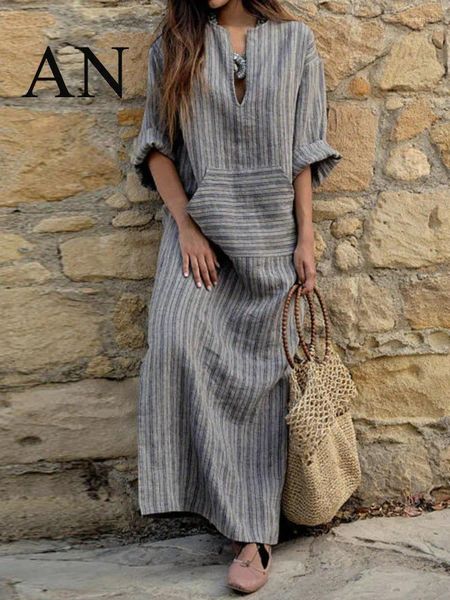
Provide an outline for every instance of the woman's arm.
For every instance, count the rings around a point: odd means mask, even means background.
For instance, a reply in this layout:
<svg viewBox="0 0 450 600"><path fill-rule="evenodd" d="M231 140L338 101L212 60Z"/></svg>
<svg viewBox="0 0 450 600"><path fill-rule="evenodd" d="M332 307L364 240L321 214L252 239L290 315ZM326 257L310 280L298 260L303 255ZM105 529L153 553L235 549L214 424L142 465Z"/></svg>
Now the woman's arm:
<svg viewBox="0 0 450 600"><path fill-rule="evenodd" d="M220 266L214 251L209 242L195 222L186 211L188 200L184 188L173 160L156 149L152 149L149 153L147 159L147 165L155 183L158 192L178 226L180 248L182 256L182 270L185 277L189 276L189 266L191 266L194 280L198 288L202 286L202 279L207 290L212 289L212 285L216 285L218 277L216 267Z"/></svg>
<svg viewBox="0 0 450 600"><path fill-rule="evenodd" d="M314 251L314 235L312 217L312 199L313 195L311 167L309 165L296 176L294 181L295 199L295 213L297 224L297 242L294 254L294 262L298 277L302 285L301 295L312 291L316 284L316 269Z"/></svg>
<svg viewBox="0 0 450 600"><path fill-rule="evenodd" d="M160 35L149 47L146 103L140 131L134 145L132 163L143 185L149 189L158 192L177 224L179 232L179 240L182 257L182 270L186 278L189 274L189 264L192 268L193 276L197 287L202 287L202 279L208 290L217 282L216 266L219 266L213 250L208 241L199 228L186 212L188 200L176 167L176 140L172 144L169 138L166 123L162 117L161 104L161 93L163 62L161 43L162 39Z"/></svg>

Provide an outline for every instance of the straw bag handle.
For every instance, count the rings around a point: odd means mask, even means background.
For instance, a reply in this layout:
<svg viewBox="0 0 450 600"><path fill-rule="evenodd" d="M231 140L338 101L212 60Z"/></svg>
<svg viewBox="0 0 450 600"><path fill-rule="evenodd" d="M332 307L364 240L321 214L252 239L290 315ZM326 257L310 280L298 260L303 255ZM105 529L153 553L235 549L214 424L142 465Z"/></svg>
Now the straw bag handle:
<svg viewBox="0 0 450 600"><path fill-rule="evenodd" d="M304 295L308 303L310 313L311 327L311 339L309 344L306 344L303 334L300 316L301 286L298 282L291 286L286 297L283 308L282 321L282 334L283 346L286 357L291 367L295 367L294 358L290 355L287 334L287 325L290 305L293 296L295 293L294 308L294 314L297 333L299 341L307 360L315 360L318 362L324 362L329 355L330 343L330 322L328 313L319 290L315 287L313 291L317 297L323 315L325 331L325 348L323 360L316 359L316 340L317 334L315 313L313 303L310 292Z"/></svg>

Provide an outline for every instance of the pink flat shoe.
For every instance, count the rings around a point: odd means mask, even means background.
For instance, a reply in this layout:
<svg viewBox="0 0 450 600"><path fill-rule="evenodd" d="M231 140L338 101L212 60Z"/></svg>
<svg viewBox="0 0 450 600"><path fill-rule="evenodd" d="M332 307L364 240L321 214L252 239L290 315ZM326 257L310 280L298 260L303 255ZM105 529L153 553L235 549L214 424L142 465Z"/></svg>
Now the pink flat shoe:
<svg viewBox="0 0 450 600"><path fill-rule="evenodd" d="M268 575L272 562L272 555L271 546L267 544L257 543L241 543L232 541L232 546L235 553L235 556L228 570L227 585L233 589L247 593L251 593L257 590L265 584L268 579Z"/></svg>

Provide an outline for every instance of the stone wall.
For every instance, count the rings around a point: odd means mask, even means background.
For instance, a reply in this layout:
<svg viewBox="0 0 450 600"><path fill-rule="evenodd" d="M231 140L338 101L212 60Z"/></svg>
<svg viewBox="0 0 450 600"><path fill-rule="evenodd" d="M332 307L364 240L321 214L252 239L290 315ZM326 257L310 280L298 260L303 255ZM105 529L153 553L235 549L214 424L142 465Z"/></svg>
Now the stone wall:
<svg viewBox="0 0 450 600"><path fill-rule="evenodd" d="M153 519L139 517L136 499L136 405L139 365L146 348L146 306L150 297L161 228L160 198L140 187L129 165L130 144L137 133L143 110L147 49L162 6L145 0L75 0L71 1L5 0L0 11L0 299L1 307L0 386L0 532L4 539L153 529ZM319 277L335 327L335 340L351 369L360 392L354 411L364 475L357 497L363 504L418 492L444 492L450 488L449 389L450 212L449 203L450 132L447 27L448 19L440 2L411 0L290 2L315 32L319 49L325 60L329 93L329 140L345 158L315 196L315 227ZM120 100L99 75L91 74L93 98L81 98L83 58L75 46L89 46L115 74L117 58L112 46L129 46L124 55L124 94ZM53 81L38 83L35 98L24 98L46 45L53 50L73 98L57 98Z"/></svg>

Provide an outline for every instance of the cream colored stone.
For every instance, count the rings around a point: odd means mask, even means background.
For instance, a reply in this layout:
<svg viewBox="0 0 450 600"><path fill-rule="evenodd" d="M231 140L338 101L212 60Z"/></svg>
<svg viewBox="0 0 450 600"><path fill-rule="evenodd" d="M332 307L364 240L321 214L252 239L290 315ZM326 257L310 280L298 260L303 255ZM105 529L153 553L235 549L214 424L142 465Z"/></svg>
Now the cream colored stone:
<svg viewBox="0 0 450 600"><path fill-rule="evenodd" d="M325 200L314 198L313 205L313 218L316 223L324 220L332 220L359 209L362 205L362 201L360 198L346 197L333 197L332 199Z"/></svg>
<svg viewBox="0 0 450 600"><path fill-rule="evenodd" d="M48 34L56 23L55 17L49 13L39 10L1 10L0 15L0 29L1 33L0 42L0 97L19 97L26 94L32 82L49 41ZM40 90L50 87L48 82L38 82L34 89L34 94L38 95ZM52 76L50 70L47 65L41 72L40 76ZM28 102L33 103L33 99L27 98ZM50 82L52 86L57 87L54 82Z"/></svg>
<svg viewBox="0 0 450 600"><path fill-rule="evenodd" d="M327 304L333 325L344 337L348 341L354 341L358 336L358 332L378 332L391 330L395 325L395 312L392 295L389 290L374 283L369 276L364 274L351 277L339 277L329 278L324 282L327 292Z"/></svg>
<svg viewBox="0 0 450 600"><path fill-rule="evenodd" d="M336 238L341 238L347 236L353 235L357 237L361 234L362 230L362 222L360 218L352 216L344 216L337 219L332 223L330 228L332 235Z"/></svg>
<svg viewBox="0 0 450 600"><path fill-rule="evenodd" d="M445 35L444 30L434 30L432 34L432 40L434 44L437 48L441 49L444 47L445 41Z"/></svg>
<svg viewBox="0 0 450 600"><path fill-rule="evenodd" d="M430 99L425 97L421 97L416 99L403 110L399 116L395 127L392 132L391 139L395 141L400 141L412 138L430 127L438 118L430 106Z"/></svg>
<svg viewBox="0 0 450 600"><path fill-rule="evenodd" d="M68 465L60 469L36 465L24 467L20 473L9 472L6 468L4 473L0 473L0 530L2 539L12 540L16 539L49 538L98 534L99 531L122 532L130 527L127 510L129 499L125 489L120 488L115 478L111 477L105 464L90 461L83 464Z"/></svg>
<svg viewBox="0 0 450 600"><path fill-rule="evenodd" d="M93 227L96 222L94 218L88 215L81 215L69 215L50 217L41 221L34 227L33 231L39 233L66 232L70 232L79 231Z"/></svg>
<svg viewBox="0 0 450 600"><path fill-rule="evenodd" d="M58 114L42 110L38 111L5 106L0 108L0 129L2 133L0 141L0 165L2 173L2 185L0 189L0 206L12 206L25 202L59 200L83 192L93 191L106 186L118 184L121 178L119 167L112 153L106 151L98 142L94 142L94 136L99 137L99 126L95 117L89 113L70 111Z"/></svg>
<svg viewBox="0 0 450 600"><path fill-rule="evenodd" d="M43 283L52 278L52 273L37 261L31 261L29 262L23 263L0 267L0 284L12 286L17 285L38 283Z"/></svg>
<svg viewBox="0 0 450 600"><path fill-rule="evenodd" d="M76 237L66 241L60 245L64 273L71 279L77 281L102 279L107 278L140 279L152 277L155 273L157 253L159 248L160 237L160 227L155 227L150 230L141 231L119 232L105 235Z"/></svg>
<svg viewBox="0 0 450 600"><path fill-rule="evenodd" d="M421 329L429 327L444 328L450 328L450 277L447 275L437 275L421 279L413 284L401 286L401 290L404 304L404 314L411 327L415 329Z"/></svg>
<svg viewBox="0 0 450 600"><path fill-rule="evenodd" d="M353 407L354 415L361 418L390 419L399 417L406 418L416 418L420 417L439 418L450 414L450 397L448 393L450 382L450 356L440 355L425 354L388 357L380 357L363 363L351 369L353 378L357 386L359 393Z"/></svg>
<svg viewBox="0 0 450 600"><path fill-rule="evenodd" d="M375 158L378 121L378 116L373 110L356 102L335 102L329 104L328 127L328 137L329 143L340 151L343 157L338 165L320 187L321 191L327 192L346 191L361 191L367 189L372 182Z"/></svg>
<svg viewBox="0 0 450 600"><path fill-rule="evenodd" d="M430 173L431 168L426 154L420 150L412 146L400 146L395 148L390 154L384 170L387 175L395 179L405 181L412 181L423 177L427 177Z"/></svg>
<svg viewBox="0 0 450 600"><path fill-rule="evenodd" d="M150 197L149 189L141 185L139 178L136 172L133 170L128 172L126 180L126 184L125 193L129 200L133 203L139 203L148 201Z"/></svg>
<svg viewBox="0 0 450 600"><path fill-rule="evenodd" d="M153 217L151 213L145 213L135 209L127 210L121 212L113 218L112 223L114 227L131 227L147 225L149 223L150 223Z"/></svg>
<svg viewBox="0 0 450 600"><path fill-rule="evenodd" d="M440 123L436 125L432 128L430 137L432 141L438 148L440 152L443 163L450 169L450 122Z"/></svg>
<svg viewBox="0 0 450 600"><path fill-rule="evenodd" d="M393 268L398 267L409 267L413 268L445 263L450 257L450 214L449 191L445 188L438 188L426 192L414 194L406 191L396 192L384 192L380 194L377 203L365 223L364 247L369 261L373 266Z"/></svg>
<svg viewBox="0 0 450 600"><path fill-rule="evenodd" d="M362 264L362 258L359 251L354 242L353 243L347 240L345 240L338 245L335 250L335 262L337 267L342 271L347 271L356 268Z"/></svg>
<svg viewBox="0 0 450 600"><path fill-rule="evenodd" d="M405 102L403 98L399 96L388 96L386 100L385 105L387 110L391 111L396 110L403 107Z"/></svg>
<svg viewBox="0 0 450 600"><path fill-rule="evenodd" d="M60 292L39 287L0 289L0 312L2 316L0 323L0 368L6 372L18 370L25 373L44 368L55 368L59 365L69 364L97 354L101 348L100 334L99 330L102 318L88 300L74 290L70 293Z"/></svg>
<svg viewBox="0 0 450 600"><path fill-rule="evenodd" d="M375 0L369 3L365 0L353 0L352 5L353 14L358 17L364 17L371 18L379 16L382 12L382 8L380 0Z"/></svg>
<svg viewBox="0 0 450 600"><path fill-rule="evenodd" d="M334 89L344 79L357 73L372 62L383 53L384 41L384 25L377 20L363 20L357 19L352 16L336 15L320 12L312 17L305 17L305 21L314 31L319 52L324 59L327 83L330 89Z"/></svg>
<svg viewBox="0 0 450 600"><path fill-rule="evenodd" d="M390 433L386 440L384 432L371 442L364 439L364 425L356 422L356 426L358 441L358 450L362 473L362 479L357 492L358 497L366 504L383 502L387 498L398 498L404 501L405 495L429 492L433 485L433 473L428 457L427 448L422 437L407 430L397 439L395 434ZM386 430L382 426L381 431Z"/></svg>
<svg viewBox="0 0 450 600"><path fill-rule="evenodd" d="M350 11L351 7L350 3L346 0L334 1L326 0L320 2L321 6L332 12L339 14L345 14Z"/></svg>
<svg viewBox="0 0 450 600"><path fill-rule="evenodd" d="M439 2L423 2L416 6L411 6L404 10L386 13L384 13L382 17L385 22L404 25L414 30L422 30L427 23L434 23L440 21L443 17L443 5Z"/></svg>
<svg viewBox="0 0 450 600"><path fill-rule="evenodd" d="M389 54L383 61L378 77L378 85L383 90L403 90L407 91L426 90L432 90L445 73L444 67L438 60L434 46L426 33L411 33L402 37L395 42Z"/></svg>
<svg viewBox="0 0 450 600"><path fill-rule="evenodd" d="M114 47L128 47L123 53L123 99L127 99L139 96L144 96L146 92L147 79L145 75L147 72L148 51L151 40L147 31L121 31L115 30L102 33L95 39L96 54L108 70L113 76L117 74L118 56L118 51L111 49ZM102 94L116 95L105 81L102 85Z"/></svg>
<svg viewBox="0 0 450 600"><path fill-rule="evenodd" d="M112 208L120 210L130 208L131 204L128 200L125 195L120 192L119 191L105 200L106 204Z"/></svg>
<svg viewBox="0 0 450 600"><path fill-rule="evenodd" d="M32 249L33 245L21 236L17 234L13 233L0 232L0 262L5 262L19 260L26 257Z"/></svg>
<svg viewBox="0 0 450 600"><path fill-rule="evenodd" d="M145 337L144 324L142 320L146 306L146 302L139 296L135 294L128 293L123 295L120 299L114 313L113 322L116 332L116 340L119 346L130 348L142 348L145 342Z"/></svg>
<svg viewBox="0 0 450 600"><path fill-rule="evenodd" d="M326 242L323 237L318 230L314 230L314 246L315 260L317 263L321 261L325 253L327 247Z"/></svg>
<svg viewBox="0 0 450 600"><path fill-rule="evenodd" d="M0 443L0 464L34 463L40 460L46 460L52 462L91 458L101 459L136 455L135 420L138 378L133 378L120 381L101 379L90 379L73 383L42 385L16 392L9 392L0 395L0 425L2 432Z"/></svg>
<svg viewBox="0 0 450 600"><path fill-rule="evenodd" d="M95 357L90 360L86 368L85 372L87 377L104 377L110 374L113 370L113 364L110 358L106 356L101 355Z"/></svg>

